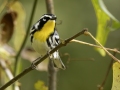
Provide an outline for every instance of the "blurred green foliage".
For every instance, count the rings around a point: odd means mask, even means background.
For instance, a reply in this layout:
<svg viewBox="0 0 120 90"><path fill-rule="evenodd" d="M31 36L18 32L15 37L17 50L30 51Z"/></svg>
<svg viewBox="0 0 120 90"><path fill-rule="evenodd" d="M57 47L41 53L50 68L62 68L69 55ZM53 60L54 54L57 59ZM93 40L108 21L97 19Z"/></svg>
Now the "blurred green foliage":
<svg viewBox="0 0 120 90"><path fill-rule="evenodd" d="M45 86L43 81L37 81L34 85L35 89L38 90L48 90L48 87Z"/></svg>
<svg viewBox="0 0 120 90"><path fill-rule="evenodd" d="M93 5L96 13L98 26L97 27L97 32L96 39L103 45L107 44L106 43L106 41L110 32L110 31L114 31L115 30L120 29L120 23L107 9L104 4L103 0L92 0ZM97 48L97 49L103 57L104 56L106 55L106 54L104 50Z"/></svg>

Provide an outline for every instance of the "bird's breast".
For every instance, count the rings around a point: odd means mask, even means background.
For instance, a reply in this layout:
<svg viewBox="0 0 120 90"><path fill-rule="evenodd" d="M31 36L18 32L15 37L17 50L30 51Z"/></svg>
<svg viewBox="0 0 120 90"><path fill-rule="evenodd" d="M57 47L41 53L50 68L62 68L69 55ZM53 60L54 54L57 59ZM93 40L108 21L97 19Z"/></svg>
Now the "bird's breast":
<svg viewBox="0 0 120 90"><path fill-rule="evenodd" d="M32 46L36 52L37 52L41 55L45 55L49 50L50 49L47 44L47 42L42 42L36 39L33 39Z"/></svg>

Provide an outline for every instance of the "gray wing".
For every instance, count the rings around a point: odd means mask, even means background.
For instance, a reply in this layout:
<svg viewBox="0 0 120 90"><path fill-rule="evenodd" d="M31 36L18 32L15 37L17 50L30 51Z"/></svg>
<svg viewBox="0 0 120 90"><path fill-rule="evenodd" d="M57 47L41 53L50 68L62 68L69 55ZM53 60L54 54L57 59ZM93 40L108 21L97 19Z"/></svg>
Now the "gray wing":
<svg viewBox="0 0 120 90"><path fill-rule="evenodd" d="M60 44L60 41L59 36L56 30L55 30L53 34L51 34L51 36L47 39L47 43L50 48L52 49L56 47L56 46ZM55 67L60 68L64 70L66 69L66 68L61 59L59 55L58 49L57 51L55 51L52 55L53 63Z"/></svg>
<svg viewBox="0 0 120 90"><path fill-rule="evenodd" d="M54 48L59 44L60 44L59 34L58 34L56 30L55 29L54 34L53 32L47 40L47 42L48 46L52 49Z"/></svg>

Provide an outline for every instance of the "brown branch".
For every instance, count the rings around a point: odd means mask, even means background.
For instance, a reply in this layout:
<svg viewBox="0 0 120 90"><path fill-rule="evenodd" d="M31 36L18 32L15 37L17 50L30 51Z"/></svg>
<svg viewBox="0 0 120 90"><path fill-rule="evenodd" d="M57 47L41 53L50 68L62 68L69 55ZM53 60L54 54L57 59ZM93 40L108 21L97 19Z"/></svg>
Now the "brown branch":
<svg viewBox="0 0 120 90"><path fill-rule="evenodd" d="M53 0L46 0L46 5L47 13L55 14L54 13L54 9Z"/></svg>
<svg viewBox="0 0 120 90"><path fill-rule="evenodd" d="M103 88L105 84L110 71L113 64L113 60L114 62L113 58L112 58L109 65L104 79L102 83L100 83L102 84L98 86L98 90L103 90ZM113 55L114 57L116 54L116 52L114 52Z"/></svg>
<svg viewBox="0 0 120 90"><path fill-rule="evenodd" d="M98 45L93 44L85 42L75 39L74 39L70 42L74 42L86 45L92 46L93 47L102 49L102 47ZM104 47L106 50L118 53L120 54L120 51L115 48L113 49Z"/></svg>
<svg viewBox="0 0 120 90"><path fill-rule="evenodd" d="M57 79L57 70L54 68L52 60L49 60L48 67L48 90L56 90L56 86L57 82L56 83ZM53 0L46 0L45 3L46 1L46 5L47 13L55 14L54 13L54 9Z"/></svg>
<svg viewBox="0 0 120 90"><path fill-rule="evenodd" d="M2 68L9 79L15 78L14 77L11 71L7 66L7 62L6 64L5 60L0 59L0 62L1 70ZM20 89L18 85L13 86L18 89L16 90L20 90ZM1 76L0 78L2 78Z"/></svg>
<svg viewBox="0 0 120 90"><path fill-rule="evenodd" d="M52 60L49 60L48 69L48 80L49 78L48 85L48 90L56 90L56 86L57 82L56 83L57 79L57 70L54 68Z"/></svg>
<svg viewBox="0 0 120 90"><path fill-rule="evenodd" d="M116 62L120 63L120 60L112 55L107 49L106 51L106 48L97 40L95 38L90 32L86 31L85 34L90 36L95 42L99 44L104 51L112 58L114 59L112 60L118 61Z"/></svg>
<svg viewBox="0 0 120 90"><path fill-rule="evenodd" d="M37 58L39 59L35 61L37 62L34 63L35 66L36 64L36 66L44 60L50 56L48 55L54 53L55 51L62 47L67 45L71 40L83 34L84 34L85 31L87 31L87 29L83 29L83 30L79 32L73 36L60 43L59 45L49 52L49 53L50 54L46 53L43 57ZM33 67L31 66L27 68L22 72L8 82L4 85L0 87L0 90L3 90L12 84L23 76L29 72L33 70Z"/></svg>

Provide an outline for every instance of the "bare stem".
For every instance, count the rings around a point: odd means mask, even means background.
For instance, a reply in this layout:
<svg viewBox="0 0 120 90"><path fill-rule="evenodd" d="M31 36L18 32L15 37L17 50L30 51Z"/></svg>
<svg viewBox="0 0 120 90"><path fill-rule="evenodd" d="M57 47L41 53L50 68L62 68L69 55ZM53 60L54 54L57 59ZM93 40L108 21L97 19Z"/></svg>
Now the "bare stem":
<svg viewBox="0 0 120 90"><path fill-rule="evenodd" d="M25 37L20 49L17 54L15 60L15 62L14 67L15 65L14 70L14 76L16 73L17 67L20 54L22 50L25 45L27 38L28 37L30 28L33 20L35 9L37 5L37 1L39 0L34 0L34 2L32 10L30 19L28 27L26 33Z"/></svg>
<svg viewBox="0 0 120 90"><path fill-rule="evenodd" d="M54 68L52 60L49 60L48 69L48 81L49 79L48 84L48 90L56 90L56 86L57 82L56 83L57 79L57 70ZM47 13L55 14L54 13L54 9L53 0L46 0L46 5Z"/></svg>
<svg viewBox="0 0 120 90"><path fill-rule="evenodd" d="M4 90L5 89L16 81L29 72L33 70L33 67L31 66L29 67L19 74L12 79L4 85L0 87L0 90ZM60 48L67 45L71 40L83 34L84 34L85 31L87 31L87 29L83 29L83 30L79 32L73 36L67 39L63 42L62 41L59 45L49 52L51 55L53 53ZM36 66L44 60L49 57L49 54L47 53L42 57L41 57L37 60L35 61L38 61L33 64L36 65Z"/></svg>
<svg viewBox="0 0 120 90"><path fill-rule="evenodd" d="M107 48L105 48L94 38L90 32L86 31L85 34L90 36L94 41L98 43L105 52L112 58L114 58L112 59L120 63L120 60L113 56L110 52L105 49Z"/></svg>
<svg viewBox="0 0 120 90"><path fill-rule="evenodd" d="M111 59L110 63L107 70L105 77L102 83L100 83L102 84L98 86L98 90L103 90L103 88L105 84L110 71L113 64L113 59ZM115 57L116 53L116 52L114 52L113 54Z"/></svg>
<svg viewBox="0 0 120 90"><path fill-rule="evenodd" d="M46 0L46 5L47 13L55 14L54 13L54 9L53 0Z"/></svg>
<svg viewBox="0 0 120 90"><path fill-rule="evenodd" d="M49 83L48 87L48 90L56 90L57 78L57 71L54 67L52 60L49 60L48 69L48 80L49 78L48 85Z"/></svg>
<svg viewBox="0 0 120 90"><path fill-rule="evenodd" d="M2 68L5 72L7 76L11 81L12 77L13 79L14 77L10 69L8 68L6 63L4 59L3 61L2 58L0 62L1 70ZM19 86L17 85L13 86L18 90L20 90ZM0 76L0 78L1 78L1 77Z"/></svg>
<svg viewBox="0 0 120 90"><path fill-rule="evenodd" d="M98 45L96 45L89 43L78 40L74 39L70 42L74 42L87 45L98 48L102 49L102 47ZM104 47L106 50L115 52L120 54L120 51L119 51L115 48L116 49L106 48Z"/></svg>

